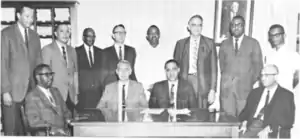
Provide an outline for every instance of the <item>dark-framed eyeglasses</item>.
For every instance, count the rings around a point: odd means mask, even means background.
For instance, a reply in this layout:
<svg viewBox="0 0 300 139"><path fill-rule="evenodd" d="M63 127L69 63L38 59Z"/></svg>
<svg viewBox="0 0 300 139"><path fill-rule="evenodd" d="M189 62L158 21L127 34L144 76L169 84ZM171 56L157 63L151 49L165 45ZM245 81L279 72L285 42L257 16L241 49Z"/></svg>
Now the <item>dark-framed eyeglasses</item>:
<svg viewBox="0 0 300 139"><path fill-rule="evenodd" d="M125 35L126 35L126 31L122 32L123 31L116 31L118 32L114 32L114 34Z"/></svg>
<svg viewBox="0 0 300 139"><path fill-rule="evenodd" d="M284 34L283 32L279 32L281 33L277 33L273 34L269 33L269 37L273 38L273 37L277 38Z"/></svg>
<svg viewBox="0 0 300 139"><path fill-rule="evenodd" d="M271 74L265 73L267 74L261 74L261 77L266 76L264 77L268 77L278 75L277 73L271 73L273 74L269 73Z"/></svg>
<svg viewBox="0 0 300 139"><path fill-rule="evenodd" d="M92 38L96 38L96 36L94 35L82 35L85 37Z"/></svg>
<svg viewBox="0 0 300 139"><path fill-rule="evenodd" d="M47 72L45 73L40 73L36 74L41 76L44 75L48 77L50 76L54 76L56 74L53 72Z"/></svg>

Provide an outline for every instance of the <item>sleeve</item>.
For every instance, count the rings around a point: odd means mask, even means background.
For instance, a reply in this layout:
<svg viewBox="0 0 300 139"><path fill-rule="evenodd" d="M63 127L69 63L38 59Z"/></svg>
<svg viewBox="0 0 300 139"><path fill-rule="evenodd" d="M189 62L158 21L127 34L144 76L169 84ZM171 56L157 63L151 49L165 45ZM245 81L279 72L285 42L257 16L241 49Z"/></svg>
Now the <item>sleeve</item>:
<svg viewBox="0 0 300 139"><path fill-rule="evenodd" d="M11 93L12 90L11 81L9 77L10 73L9 72L11 71L9 66L10 58L10 51L9 40L6 35L2 30L1 39L1 93L5 93L7 92Z"/></svg>
<svg viewBox="0 0 300 139"><path fill-rule="evenodd" d="M135 67L136 55L136 51L133 47L133 54L134 58L132 62L132 70L131 79L137 81L137 79L135 73Z"/></svg>
<svg viewBox="0 0 300 139"><path fill-rule="evenodd" d="M179 51L180 47L179 41L177 41L175 47L174 54L173 52L173 57L178 63L180 60L180 49Z"/></svg>
<svg viewBox="0 0 300 139"><path fill-rule="evenodd" d="M43 101L41 100L37 100L40 98L37 98L31 95L29 95L26 97L25 104L25 114L26 116L30 127L41 127L48 126L47 122L41 119L40 110L41 109L38 105L38 102L36 101Z"/></svg>
<svg viewBox="0 0 300 139"><path fill-rule="evenodd" d="M294 96L291 92L291 97L285 102L287 102L284 109L285 111L284 117L280 118L284 120L285 121L281 121L283 122L279 124L280 127L284 129L288 129L292 128L295 120L295 109Z"/></svg>
<svg viewBox="0 0 300 139"><path fill-rule="evenodd" d="M249 118L250 114L249 112L252 110L250 109L251 103L253 99L252 96L253 98L253 93L257 92L254 90L252 91L251 91L247 98L245 107L243 109L239 115L239 120L240 122L247 121L248 121L248 116Z"/></svg>
<svg viewBox="0 0 300 139"><path fill-rule="evenodd" d="M219 62L221 75L223 73L226 65L225 61L226 63L226 55L224 49L225 51L225 47L224 42L222 42L219 50Z"/></svg>
<svg viewBox="0 0 300 139"><path fill-rule="evenodd" d="M154 83L153 88L150 95L149 104L149 108L158 108L158 104L157 103L158 101L156 97L157 88L157 84L155 84Z"/></svg>
<svg viewBox="0 0 300 139"><path fill-rule="evenodd" d="M138 88L140 88L139 93L139 97L140 107L143 108L148 108L148 104L144 90L144 89L141 83L139 83L140 87Z"/></svg>
<svg viewBox="0 0 300 139"><path fill-rule="evenodd" d="M103 95L100 100L97 106L98 109L105 108L107 107L108 95L108 90L106 85L104 92L103 91Z"/></svg>
<svg viewBox="0 0 300 139"><path fill-rule="evenodd" d="M212 41L212 45L211 60L211 71L212 69L211 74L211 88L209 89L216 91L217 81L218 69L217 62L217 58L216 47L215 47L213 42Z"/></svg>
<svg viewBox="0 0 300 139"><path fill-rule="evenodd" d="M253 73L252 78L253 76L252 84L254 84L258 79L260 75L261 70L263 67L263 61L261 49L260 45L258 41L255 41L255 44L253 46L252 59Z"/></svg>

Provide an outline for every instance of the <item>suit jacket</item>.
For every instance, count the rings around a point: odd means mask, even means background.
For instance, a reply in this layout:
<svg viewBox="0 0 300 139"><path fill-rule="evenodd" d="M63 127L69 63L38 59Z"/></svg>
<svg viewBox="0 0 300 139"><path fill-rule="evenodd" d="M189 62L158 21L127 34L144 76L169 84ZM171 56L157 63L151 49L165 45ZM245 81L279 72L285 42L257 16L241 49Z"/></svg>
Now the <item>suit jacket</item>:
<svg viewBox="0 0 300 139"><path fill-rule="evenodd" d="M96 108L97 104L99 101L102 95L103 88L103 76L102 72L103 64L102 60L103 58L102 49L98 48L95 46L93 47L94 51L94 63L92 67L90 67L89 62L88 56L86 50L82 44L81 46L76 48L78 67L78 73L79 89L79 93L80 91L78 98L79 99L78 104L78 108Z"/></svg>
<svg viewBox="0 0 300 139"><path fill-rule="evenodd" d="M198 86L198 90L194 90L200 92L201 94L206 95L209 91L211 89L216 91L217 77L217 58L216 49L212 40L204 36L201 36L200 41L198 52L197 68ZM189 69L189 65L190 41L190 37L188 37L177 41L175 48L174 55L174 59L178 61L180 66L180 77L181 77L185 80L187 80Z"/></svg>
<svg viewBox="0 0 300 139"><path fill-rule="evenodd" d="M30 88L34 88L35 85L32 74L33 74L33 70L41 61L41 47L40 40L38 34L34 31L28 28L28 48L27 48L24 40L19 29L18 24L14 24L2 30L1 37L1 92L3 93L7 92L11 93L13 101L18 102L23 100L27 92Z"/></svg>
<svg viewBox="0 0 300 139"><path fill-rule="evenodd" d="M236 56L232 37L226 40L221 43L221 47L219 53L219 58L221 73L221 97L225 97L231 92L237 92L237 99L246 100L247 96L252 91L253 85L258 79L261 70L263 66L262 55L261 49L258 41L253 38L246 36L243 37L239 50Z"/></svg>
<svg viewBox="0 0 300 139"><path fill-rule="evenodd" d="M192 86L189 82L185 80L179 79L177 91L177 101L176 99L178 109L189 108L189 109L196 108L198 107L194 90ZM154 85L150 96L149 105L150 108L169 108L169 104L170 100L169 95L169 88L168 81L166 80L155 83Z"/></svg>
<svg viewBox="0 0 300 139"><path fill-rule="evenodd" d="M77 70L78 72L77 61L77 57L75 49L72 47L67 45L66 48L67 58L68 62L65 61L62 54L56 41L53 41L53 42L43 47L42 52L43 59L43 63L50 65L52 71L56 73L55 74L53 82L53 86L58 88L64 100L66 101L68 93L70 94L70 98L74 104L78 93L78 75Z"/></svg>
<svg viewBox="0 0 300 139"><path fill-rule="evenodd" d="M59 129L66 129L68 124L65 122L71 118L71 114L69 110L67 108L65 102L62 97L61 94L57 88L52 87L50 90L51 93L55 102L56 106L53 106L49 100L39 87L34 88L36 89L31 90L29 94L26 96L25 105L25 113L30 127L41 127L48 126L50 125L52 130Z"/></svg>
<svg viewBox="0 0 300 139"><path fill-rule="evenodd" d="M113 82L118 81L118 78L116 74L117 64L119 61L119 59L116 51L114 45L104 49L104 51L103 51L105 56L103 60L104 60L105 70L104 70L105 72L104 85L106 85ZM130 46L125 45L124 48L124 59L130 62L131 64L132 70L132 74L130 75L130 79L135 81L137 80L136 78L134 66L135 66L136 52L134 48Z"/></svg>
<svg viewBox="0 0 300 139"><path fill-rule="evenodd" d="M143 108L148 108L148 104L144 91L142 84L138 82L131 80L129 81L128 92L125 104L127 109L133 109L138 108L136 109ZM97 107L103 109L103 108L113 110L113 111L118 110L119 103L118 100L119 98L118 81L116 81L106 86L101 99Z"/></svg>
<svg viewBox="0 0 300 139"><path fill-rule="evenodd" d="M276 137L278 132L278 127L280 126L281 127L281 131L280 133L281 137L288 138L290 135L290 130L294 124L295 112L294 96L293 93L279 86L278 86L272 99L268 105L267 106L264 112L264 119L263 121L264 127L269 126L270 126L273 132L271 133L271 137ZM261 87L252 90L247 99L246 105L245 107L239 116L240 121L248 121L247 125L249 126L252 123L253 119L255 113L261 97L265 88Z"/></svg>

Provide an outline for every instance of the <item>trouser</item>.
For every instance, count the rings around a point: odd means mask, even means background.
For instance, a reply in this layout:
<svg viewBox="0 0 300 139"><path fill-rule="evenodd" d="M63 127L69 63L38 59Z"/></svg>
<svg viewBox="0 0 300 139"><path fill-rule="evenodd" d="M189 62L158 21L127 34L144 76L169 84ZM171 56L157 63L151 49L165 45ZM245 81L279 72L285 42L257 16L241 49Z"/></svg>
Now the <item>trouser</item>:
<svg viewBox="0 0 300 139"><path fill-rule="evenodd" d="M3 102L1 103L2 113L3 119L2 119L4 135L7 136L24 136L25 134L24 126L22 118L21 107L23 105L23 101L21 102L12 102L12 104L11 106L7 106L3 104Z"/></svg>
<svg viewBox="0 0 300 139"><path fill-rule="evenodd" d="M202 94L206 93L208 92L201 92L198 90L202 90L198 88L198 78L196 74L189 74L188 76L188 80L191 85L193 86L195 93L196 99L198 103L198 108L208 108L207 94L206 96Z"/></svg>
<svg viewBox="0 0 300 139"><path fill-rule="evenodd" d="M236 91L226 90L228 92L224 92L225 90L221 92L220 96L221 112L222 112L226 115L237 117L239 117L238 116L244 108L246 103L246 100L244 100L238 99ZM226 94L223 94L224 93Z"/></svg>

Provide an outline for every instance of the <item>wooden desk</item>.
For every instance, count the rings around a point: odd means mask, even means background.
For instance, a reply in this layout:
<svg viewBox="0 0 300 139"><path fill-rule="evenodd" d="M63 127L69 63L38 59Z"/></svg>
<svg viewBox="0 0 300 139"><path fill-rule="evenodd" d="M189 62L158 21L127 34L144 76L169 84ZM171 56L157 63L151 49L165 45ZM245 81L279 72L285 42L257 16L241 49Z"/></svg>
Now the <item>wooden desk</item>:
<svg viewBox="0 0 300 139"><path fill-rule="evenodd" d="M142 122L120 123L115 123L93 122L79 122L77 123L73 123L74 135L76 137L141 137L139 138L145 137L149 137L153 138L158 137L180 137L184 138L188 137L188 138L211 137L221 137L228 138L232 137L237 138L238 136L238 123L224 123L202 122L204 123L190 122L169 123L163 122Z"/></svg>

